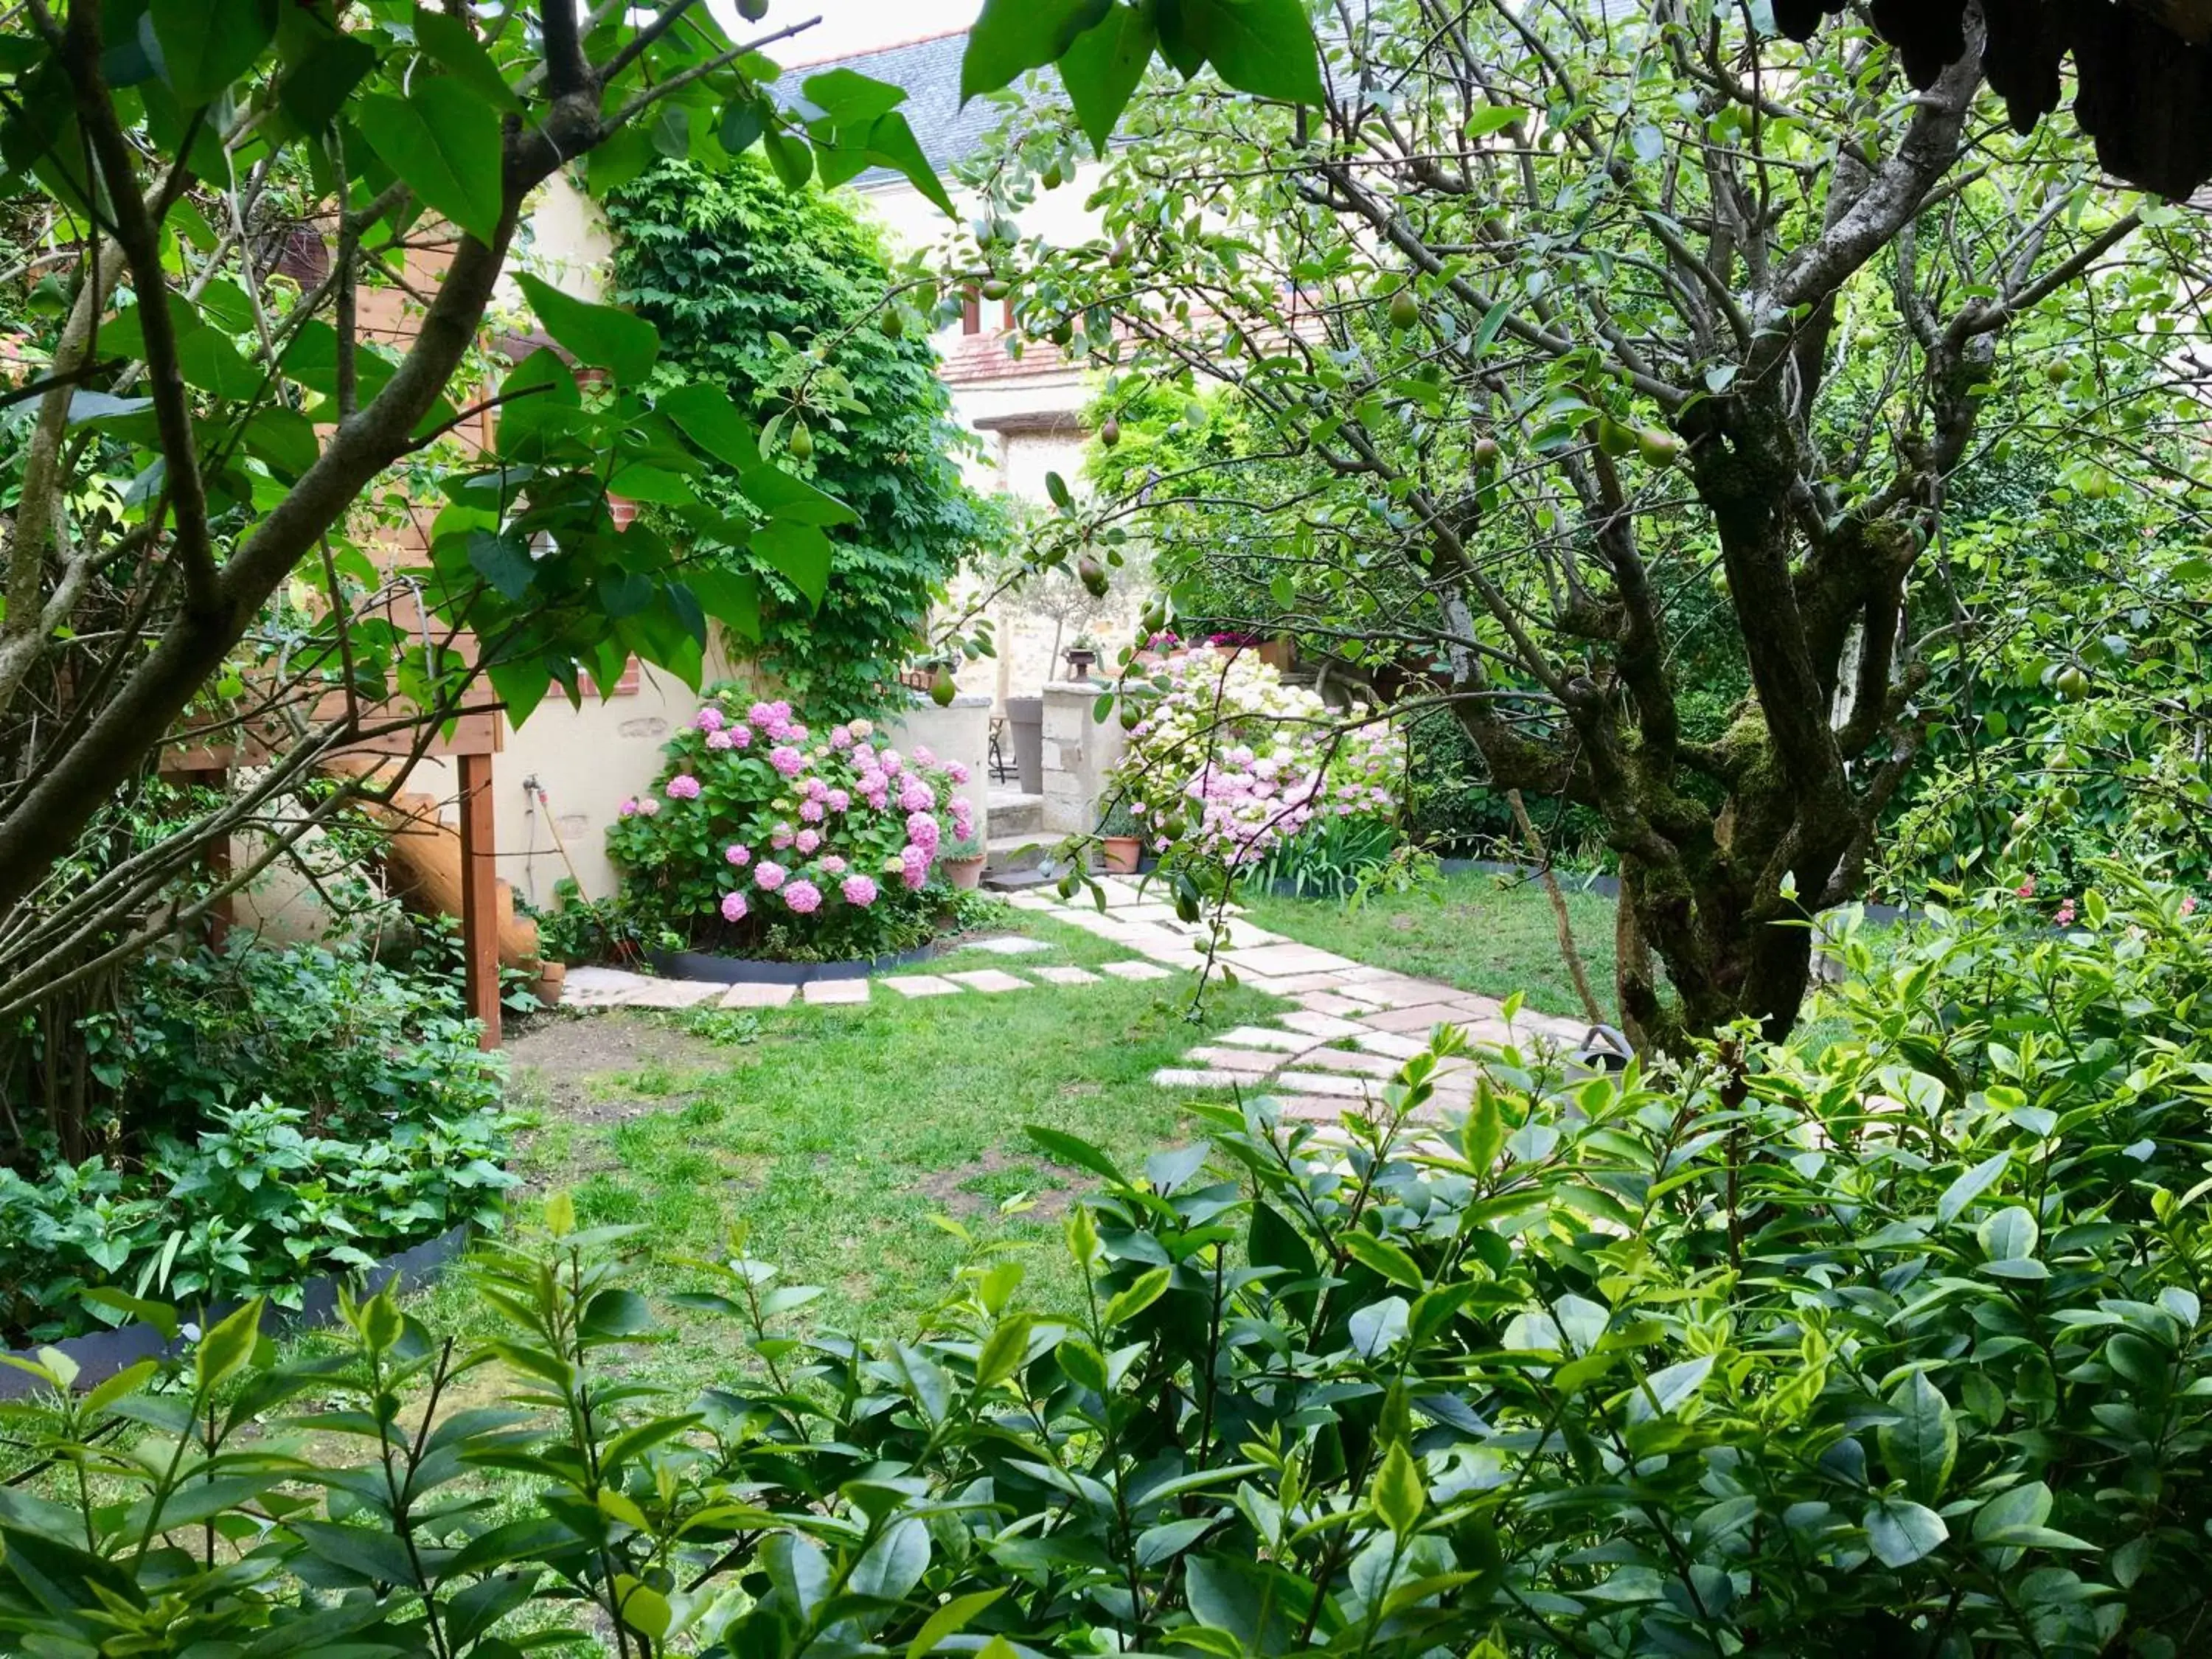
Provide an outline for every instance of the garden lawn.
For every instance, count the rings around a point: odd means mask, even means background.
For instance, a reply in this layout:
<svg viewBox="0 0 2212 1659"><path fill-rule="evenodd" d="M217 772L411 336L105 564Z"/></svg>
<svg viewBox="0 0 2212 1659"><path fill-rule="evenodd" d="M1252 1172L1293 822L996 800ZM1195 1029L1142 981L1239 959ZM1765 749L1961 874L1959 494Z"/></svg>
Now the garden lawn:
<svg viewBox="0 0 2212 1659"><path fill-rule="evenodd" d="M1097 1182L1042 1158L1022 1132L1032 1121L1082 1135L1133 1167L1151 1151L1186 1138L1179 1111L1188 1097L1149 1080L1206 1033L1268 1016L1279 1004L1256 990L1210 988L1201 1023L1188 1019L1188 981L1103 979L1094 984L907 1000L878 984L870 1004L667 1016L617 1011L550 1026L517 1043L519 1095L537 1121L519 1166L537 1194L565 1187L585 1224L637 1224L649 1261L632 1284L656 1299L701 1282L681 1258L721 1254L733 1228L748 1232L750 1253L780 1265L780 1284L823 1286L804 1316L812 1326L905 1334L942 1297L973 1244L938 1222L946 1217L977 1241L1009 1241L1045 1304L1074 1287L1059 1226L1069 1196ZM647 1370L693 1385L724 1374L744 1333L717 1316L683 1312L666 1342L641 1358ZM996 967L1025 977L1035 966L1127 960L1127 952L1050 921L1013 912L1013 930L1050 942L1051 950L1013 957L968 950L925 965L929 971ZM588 1041L601 1056L629 1057L612 1072L535 1066L531 1058ZM466 1298L450 1288L435 1292L445 1319L467 1319ZM1023 1193L1033 1207L1009 1215L999 1206Z"/></svg>
<svg viewBox="0 0 2212 1659"><path fill-rule="evenodd" d="M1293 898L1254 893L1240 896L1254 924L1368 964L1448 982L1462 989L1502 1000L1519 991L1531 1009L1577 1018L1585 1013L1560 956L1553 912L1541 885L1487 873L1443 874L1407 892L1374 894L1356 907L1340 901ZM1589 981L1609 1018L1614 1017L1614 902L1572 890L1571 878L1562 875L1571 923Z"/></svg>

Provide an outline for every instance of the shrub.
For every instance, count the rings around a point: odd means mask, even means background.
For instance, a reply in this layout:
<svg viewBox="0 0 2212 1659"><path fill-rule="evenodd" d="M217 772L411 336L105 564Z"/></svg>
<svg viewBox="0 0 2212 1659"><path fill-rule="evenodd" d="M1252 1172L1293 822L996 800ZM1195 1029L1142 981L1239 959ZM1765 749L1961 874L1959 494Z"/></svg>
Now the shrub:
<svg viewBox="0 0 2212 1659"><path fill-rule="evenodd" d="M625 905L646 925L688 945L734 954L811 959L870 956L919 944L929 935L937 904L923 895L945 839L967 839L975 830L967 800L951 793L969 775L958 761L941 765L924 749L902 757L865 718L831 726L817 738L785 702L740 703L741 692L727 688L716 691L666 748L668 761L654 794L624 803L608 838L610 856L623 874Z"/></svg>
<svg viewBox="0 0 2212 1659"><path fill-rule="evenodd" d="M1130 683L1128 707L1138 715L1113 779L1152 849L1243 875L1320 819L1386 819L1395 811L1404 745L1386 725L1369 724L1340 730L1344 719L1310 690L1285 684L1277 671L1252 653L1194 652L1170 659L1148 683Z"/></svg>

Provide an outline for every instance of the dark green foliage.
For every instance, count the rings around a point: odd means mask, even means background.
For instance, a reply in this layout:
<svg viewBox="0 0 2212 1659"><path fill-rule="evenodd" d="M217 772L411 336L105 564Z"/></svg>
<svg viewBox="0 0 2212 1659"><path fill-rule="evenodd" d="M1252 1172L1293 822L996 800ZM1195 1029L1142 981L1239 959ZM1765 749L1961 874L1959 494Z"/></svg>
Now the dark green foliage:
<svg viewBox="0 0 2212 1659"><path fill-rule="evenodd" d="M1567 1083L1517 1054L1493 1060L1469 1110L1440 1127L1423 1114L1451 1043L1414 1058L1346 1139L1252 1107L1202 1109L1208 1137L1132 1168L1061 1130L1032 1129L1036 1148L1098 1186L1065 1227L1083 1285L1070 1306L1030 1306L1006 1245L980 1247L944 1303L896 1340L808 1331L812 1288L787 1285L738 1237L678 1297L686 1321L726 1319L757 1362L695 1395L640 1382L626 1351L660 1328L616 1257L636 1228L580 1230L565 1197L547 1205L547 1233L487 1256L477 1281L497 1333L480 1348L441 1340L383 1299L351 1310L347 1352L276 1369L243 1323L211 1331L169 1393L146 1370L53 1415L10 1407L12 1435L46 1480L1 1493L0 1623L33 1651L167 1654L204 1651L212 1629L244 1651L510 1656L566 1602L623 1652L788 1658L813 1651L1435 1655L1931 1655L1950 1659L2180 1659L2203 1616L2212 1342L2200 1295L2212 1243L2198 1200L2212 935L2180 915L2179 896L2112 878L2075 935L2024 927L2003 896L1937 922L1849 996L1852 1035L1819 1060L1729 1039L1680 1072ZM305 1462L256 1418L358 1440L363 1458ZM462 1376L495 1363L497 1404L445 1405ZM496 1472L533 1494L495 1506L474 1486ZM259 1576L241 1580L221 1546L246 1540Z"/></svg>
<svg viewBox="0 0 2212 1659"><path fill-rule="evenodd" d="M785 567L757 550L723 556L763 582L761 660L800 702L830 716L875 711L895 676L919 647L928 602L962 561L999 532L998 514L962 483L957 457L968 439L949 416L950 402L925 337L890 338L875 323L891 284L880 237L845 204L811 191L787 191L756 160L713 173L685 162L664 162L623 189L607 205L618 239L614 298L658 325L662 343L657 382L711 384L765 424L764 447L787 467L853 507L859 523L830 528L832 559L819 611L809 604ZM740 501L732 480L711 473L696 481L701 497L727 511Z"/></svg>

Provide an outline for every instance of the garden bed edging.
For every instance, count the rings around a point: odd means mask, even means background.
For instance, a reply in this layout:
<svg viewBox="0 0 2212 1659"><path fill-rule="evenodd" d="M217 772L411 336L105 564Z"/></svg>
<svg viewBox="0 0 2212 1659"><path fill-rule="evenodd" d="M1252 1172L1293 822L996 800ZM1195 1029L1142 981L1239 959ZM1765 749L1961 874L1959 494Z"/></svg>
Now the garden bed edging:
<svg viewBox="0 0 2212 1659"><path fill-rule="evenodd" d="M666 978L717 983L794 985L856 979L929 960L939 954L944 946L933 943L906 951L836 963L787 963L691 951L651 951L648 957L655 971Z"/></svg>

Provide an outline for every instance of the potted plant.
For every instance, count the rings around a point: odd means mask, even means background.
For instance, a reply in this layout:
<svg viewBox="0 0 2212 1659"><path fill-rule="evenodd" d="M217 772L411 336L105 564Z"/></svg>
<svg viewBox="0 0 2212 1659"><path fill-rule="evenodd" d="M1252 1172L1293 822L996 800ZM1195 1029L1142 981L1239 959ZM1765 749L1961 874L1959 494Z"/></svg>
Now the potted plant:
<svg viewBox="0 0 2212 1659"><path fill-rule="evenodd" d="M1080 681L1088 678L1099 657L1100 648L1097 641L1086 632L1079 635L1062 653L1072 680Z"/></svg>
<svg viewBox="0 0 2212 1659"><path fill-rule="evenodd" d="M938 861L951 886L959 890L973 890L978 888L987 862L987 848L981 840L972 834L959 836L945 844L939 853Z"/></svg>
<svg viewBox="0 0 2212 1659"><path fill-rule="evenodd" d="M1142 848L1141 823L1132 811L1127 796L1117 796L1110 804L1101 826L1100 834L1103 865L1107 871L1116 873L1133 873L1139 869Z"/></svg>

